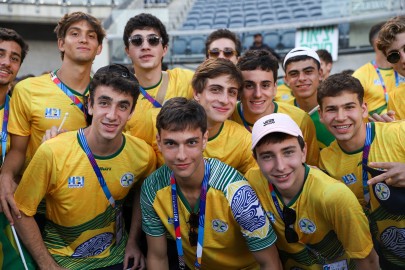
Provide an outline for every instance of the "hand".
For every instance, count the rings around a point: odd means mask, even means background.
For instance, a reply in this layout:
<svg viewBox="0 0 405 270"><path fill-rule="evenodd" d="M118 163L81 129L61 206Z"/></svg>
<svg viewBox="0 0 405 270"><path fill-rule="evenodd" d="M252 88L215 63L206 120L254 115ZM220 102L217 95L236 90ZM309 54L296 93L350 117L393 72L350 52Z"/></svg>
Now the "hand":
<svg viewBox="0 0 405 270"><path fill-rule="evenodd" d="M405 189L405 163L395 162L370 162L369 166L377 168L379 168L387 170L386 172L379 175L373 178L369 179L367 183L371 185L384 181L389 185L397 187L404 187Z"/></svg>
<svg viewBox="0 0 405 270"><path fill-rule="evenodd" d="M391 122L395 121L395 112L391 110L385 114L377 115L379 114L375 113L371 116L368 117L368 118L370 122Z"/></svg>
<svg viewBox="0 0 405 270"><path fill-rule="evenodd" d="M125 249L124 266L124 270L129 269L133 270L138 269L144 270L146 265L145 259L144 256L135 241L131 241L129 239ZM129 262L132 258L133 260L134 265L130 268L128 268L128 266Z"/></svg>
<svg viewBox="0 0 405 270"><path fill-rule="evenodd" d="M68 131L63 129L61 129L58 133L58 127L54 126L52 126L51 129L46 130L41 142L42 143L57 136L59 134Z"/></svg>
<svg viewBox="0 0 405 270"><path fill-rule="evenodd" d="M2 175L0 179L0 211L3 212L10 223L12 226L14 223L12 216L12 212L17 218L21 218L21 214L15 203L14 197L14 193L17 187L17 185L14 180L13 178L10 178L6 175Z"/></svg>

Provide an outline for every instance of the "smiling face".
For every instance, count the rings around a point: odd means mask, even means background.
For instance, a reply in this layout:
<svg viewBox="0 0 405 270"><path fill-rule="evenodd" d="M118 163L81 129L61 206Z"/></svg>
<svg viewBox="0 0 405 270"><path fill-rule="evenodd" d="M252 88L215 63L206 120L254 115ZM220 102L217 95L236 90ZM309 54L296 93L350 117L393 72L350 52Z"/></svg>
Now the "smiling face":
<svg viewBox="0 0 405 270"><path fill-rule="evenodd" d="M161 69L161 63L163 58L167 52L167 46L163 47L161 42L156 46L151 46L147 40L147 37L152 36L156 36L160 37L158 31L154 29L150 28L151 29L137 29L131 32L130 37L137 35L143 37L143 42L140 46L136 46L129 41L129 46L125 50L128 56L131 60L134 66L135 70L152 70L157 68Z"/></svg>
<svg viewBox="0 0 405 270"><path fill-rule="evenodd" d="M227 59L231 61L235 64L237 63L238 57L236 51L236 46L234 42L230 39L226 38L221 38L214 40L209 46L208 51L212 50L213 49L218 49L220 52L218 57ZM233 50L234 53L230 57L226 57L224 54L224 50L226 50L227 49ZM209 55L208 58L211 58Z"/></svg>
<svg viewBox="0 0 405 270"><path fill-rule="evenodd" d="M20 45L14 41L0 41L0 89L8 90L9 84L14 81L14 80L17 75L21 65L21 55L22 51Z"/></svg>
<svg viewBox="0 0 405 270"><path fill-rule="evenodd" d="M386 51L386 55L388 55L393 52L399 52L400 58L398 62L394 64L391 64L395 71L396 71L403 76L405 76L405 32L403 32L396 35L395 39L387 49Z"/></svg>

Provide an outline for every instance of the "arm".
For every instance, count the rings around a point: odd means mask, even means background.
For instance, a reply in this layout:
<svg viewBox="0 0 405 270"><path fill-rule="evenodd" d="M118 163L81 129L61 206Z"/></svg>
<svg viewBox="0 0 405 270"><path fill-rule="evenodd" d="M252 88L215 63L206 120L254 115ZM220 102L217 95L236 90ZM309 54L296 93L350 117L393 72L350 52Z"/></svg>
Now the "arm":
<svg viewBox="0 0 405 270"><path fill-rule="evenodd" d="M367 184L371 185L384 181L389 185L395 186L398 187L405 187L405 163L397 162L370 162L370 166L387 170L386 172L379 175L368 180Z"/></svg>
<svg viewBox="0 0 405 270"><path fill-rule="evenodd" d="M265 249L253 252L252 253L256 260L259 264L261 270L278 270L276 269L282 270L282 266L281 262L279 258L278 251L275 245L266 248Z"/></svg>
<svg viewBox="0 0 405 270"><path fill-rule="evenodd" d="M124 264L124 269L128 269L128 264L130 259L134 259L134 263L131 269L145 269L145 259L138 245L138 241L141 233L141 220L140 197L140 187L135 187L135 191L134 195L133 206L130 230L128 240L125 251Z"/></svg>
<svg viewBox="0 0 405 270"><path fill-rule="evenodd" d="M166 236L164 235L156 237L148 235L146 236L147 240L148 249L147 258L147 268L149 269L153 269L168 270L169 268L168 264L167 251L167 243Z"/></svg>
<svg viewBox="0 0 405 270"><path fill-rule="evenodd" d="M380 269L379 265L379 261L378 256L374 249L372 249L370 253L366 258L362 259L356 259L354 260L356 264L356 269L361 270L378 270Z"/></svg>
<svg viewBox="0 0 405 270"><path fill-rule="evenodd" d="M21 218L21 214L15 203L14 197L13 195L17 186L15 180L23 168L26 156L26 152L29 140L29 136L22 136L11 134L11 146L9 151L6 156L1 172L0 179L0 195L1 207L4 213L12 226L13 224L13 219L11 213L12 212L17 218Z"/></svg>
<svg viewBox="0 0 405 270"><path fill-rule="evenodd" d="M59 266L58 266L51 256L46 247L41 236L39 229L33 217L27 216L23 213L20 218L15 221L15 227L21 239L32 256L38 265L40 269L50 269L48 270L57 269L63 269Z"/></svg>

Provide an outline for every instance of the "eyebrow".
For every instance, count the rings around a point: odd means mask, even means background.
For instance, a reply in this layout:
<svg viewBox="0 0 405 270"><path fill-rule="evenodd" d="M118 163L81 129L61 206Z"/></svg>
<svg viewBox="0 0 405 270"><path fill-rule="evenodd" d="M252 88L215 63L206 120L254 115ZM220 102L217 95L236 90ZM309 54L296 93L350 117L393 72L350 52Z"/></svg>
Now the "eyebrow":
<svg viewBox="0 0 405 270"><path fill-rule="evenodd" d="M93 29L85 30L75 26L73 26L69 28L65 31L68 32L73 30L80 31L93 32L97 32Z"/></svg>
<svg viewBox="0 0 405 270"><path fill-rule="evenodd" d="M304 68L303 67L302 71L314 70L316 68L312 66L308 66ZM288 73L288 74L296 72L300 72L300 70L296 69L292 69L294 70L290 70Z"/></svg>
<svg viewBox="0 0 405 270"><path fill-rule="evenodd" d="M340 105L328 105L324 107L327 108L342 107L352 105L356 105L356 102L350 102L343 104L339 106Z"/></svg>

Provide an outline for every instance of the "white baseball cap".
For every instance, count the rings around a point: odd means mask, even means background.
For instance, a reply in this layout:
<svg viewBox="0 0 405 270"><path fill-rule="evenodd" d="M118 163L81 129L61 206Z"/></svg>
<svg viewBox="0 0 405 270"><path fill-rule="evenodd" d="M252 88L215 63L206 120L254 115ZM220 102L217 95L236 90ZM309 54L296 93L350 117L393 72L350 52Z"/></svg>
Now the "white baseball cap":
<svg viewBox="0 0 405 270"><path fill-rule="evenodd" d="M310 57L314 59L320 64L321 62L319 57L315 50L312 49L307 47L298 47L293 49L289 52L288 52L284 59L283 64L283 68L285 71L285 65L287 61L288 60L293 57L300 56L306 56Z"/></svg>
<svg viewBox="0 0 405 270"><path fill-rule="evenodd" d="M303 137L302 131L293 119L289 116L285 114L281 113L274 113L265 116L256 121L253 127L252 132L252 151L257 144L262 138L268 134L272 133L277 132L285 133L295 137L299 136Z"/></svg>

